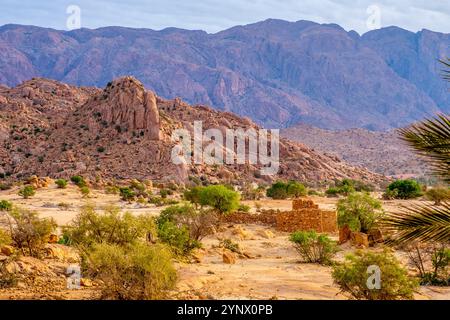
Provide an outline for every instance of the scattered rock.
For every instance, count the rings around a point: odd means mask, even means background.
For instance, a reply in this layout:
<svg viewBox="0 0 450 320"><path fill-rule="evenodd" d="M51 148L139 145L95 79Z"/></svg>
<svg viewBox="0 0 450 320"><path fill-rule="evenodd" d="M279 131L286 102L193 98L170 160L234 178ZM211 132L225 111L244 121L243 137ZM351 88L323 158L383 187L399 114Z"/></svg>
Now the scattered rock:
<svg viewBox="0 0 450 320"><path fill-rule="evenodd" d="M348 225L344 225L343 227L339 229L339 244L342 244L346 242L351 239L351 231Z"/></svg>
<svg viewBox="0 0 450 320"><path fill-rule="evenodd" d="M92 287L93 285L93 284L92 280L91 280L87 278L81 278L80 281L80 285L86 287Z"/></svg>
<svg viewBox="0 0 450 320"><path fill-rule="evenodd" d="M58 236L55 234L51 234L49 237L48 243L53 244L58 242Z"/></svg>
<svg viewBox="0 0 450 320"><path fill-rule="evenodd" d="M274 235L272 231L268 230L260 230L256 233L260 236L266 239L270 239L274 238Z"/></svg>
<svg viewBox="0 0 450 320"><path fill-rule="evenodd" d="M358 247L363 247L368 248L369 246L368 235L364 233L360 232L353 232L352 231L351 236L352 243Z"/></svg>
<svg viewBox="0 0 450 320"><path fill-rule="evenodd" d="M369 230L368 235L369 243L372 245L376 243L381 243L384 241L382 233L380 229L376 228Z"/></svg>
<svg viewBox="0 0 450 320"><path fill-rule="evenodd" d="M14 247L13 247L9 245L5 245L1 247L0 251L3 255L7 256L11 256L14 252Z"/></svg>
<svg viewBox="0 0 450 320"><path fill-rule="evenodd" d="M228 250L224 250L222 255L223 261L226 264L235 264L236 262L236 258L233 252L232 252Z"/></svg>

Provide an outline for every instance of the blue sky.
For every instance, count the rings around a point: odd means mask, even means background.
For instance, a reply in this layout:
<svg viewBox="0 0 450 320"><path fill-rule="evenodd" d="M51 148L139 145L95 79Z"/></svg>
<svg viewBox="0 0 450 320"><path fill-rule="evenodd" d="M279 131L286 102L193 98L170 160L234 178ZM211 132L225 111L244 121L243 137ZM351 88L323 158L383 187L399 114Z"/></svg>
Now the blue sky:
<svg viewBox="0 0 450 320"><path fill-rule="evenodd" d="M77 5L81 10L81 27L93 28L114 25L154 29L158 30L167 27L176 27L190 29L199 29L213 33L233 26L251 23L271 18L285 19L289 21L310 20L321 23L338 23L347 30L353 29L361 33L368 31L367 20L372 14L367 12L368 7L375 5L379 8L380 27L395 25L415 32L424 28L441 32L450 33L450 0L397 0L393 1L381 0L377 1L365 0L213 0L146 0L98 0L68 0L41 1L23 0L0 0L0 25L11 23L44 26L63 30L67 29L67 20L69 16L66 12L69 5Z"/></svg>

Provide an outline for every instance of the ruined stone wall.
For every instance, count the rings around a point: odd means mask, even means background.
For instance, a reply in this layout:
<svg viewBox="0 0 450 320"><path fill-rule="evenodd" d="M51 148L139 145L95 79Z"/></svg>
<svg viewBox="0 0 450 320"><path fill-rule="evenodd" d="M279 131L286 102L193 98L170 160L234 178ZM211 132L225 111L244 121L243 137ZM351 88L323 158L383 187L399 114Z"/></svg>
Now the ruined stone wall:
<svg viewBox="0 0 450 320"><path fill-rule="evenodd" d="M300 230L308 231L309 230L314 230L318 232L331 233L337 232L337 216L335 211L319 209L317 204L308 199L294 199L292 203L293 210L289 211L279 212L272 210L259 214L237 213L226 216L224 221L238 223L259 223L274 226L277 230L287 232L292 232Z"/></svg>

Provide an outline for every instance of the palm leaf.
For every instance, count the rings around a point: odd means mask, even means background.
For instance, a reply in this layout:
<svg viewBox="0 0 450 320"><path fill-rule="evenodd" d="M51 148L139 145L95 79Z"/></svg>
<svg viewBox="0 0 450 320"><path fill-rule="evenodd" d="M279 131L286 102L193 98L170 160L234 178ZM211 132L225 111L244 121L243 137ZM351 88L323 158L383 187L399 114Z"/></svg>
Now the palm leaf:
<svg viewBox="0 0 450 320"><path fill-rule="evenodd" d="M386 230L393 233L393 237L389 242L392 244L397 244L415 241L427 242L432 241L448 241L450 238L450 203L444 203L440 206L415 205L404 209L398 213L390 213L382 223Z"/></svg>
<svg viewBox="0 0 450 320"><path fill-rule="evenodd" d="M439 62L443 64L447 69L443 70L442 71L442 76L445 80L450 81L450 58L447 58L447 62L443 60L439 60Z"/></svg>
<svg viewBox="0 0 450 320"><path fill-rule="evenodd" d="M427 119L422 122L413 125L407 128L399 129L401 135L401 139L413 148L416 153L422 155L430 165L433 174L440 177L446 182L450 182L450 116L442 114L435 118Z"/></svg>

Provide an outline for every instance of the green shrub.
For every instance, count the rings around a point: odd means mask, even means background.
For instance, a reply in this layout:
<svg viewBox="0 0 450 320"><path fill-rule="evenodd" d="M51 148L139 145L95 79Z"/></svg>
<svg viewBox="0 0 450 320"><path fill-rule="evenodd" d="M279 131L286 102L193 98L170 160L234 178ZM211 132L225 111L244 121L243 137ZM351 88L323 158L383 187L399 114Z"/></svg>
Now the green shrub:
<svg viewBox="0 0 450 320"><path fill-rule="evenodd" d="M11 232L12 245L22 250L22 253L32 256L39 256L42 249L49 239L50 234L55 230L57 225L54 220L49 218L41 219L38 216L36 212L20 208L14 207L8 214L10 218L9 221L9 225Z"/></svg>
<svg viewBox="0 0 450 320"><path fill-rule="evenodd" d="M289 197L296 197L303 196L307 195L307 190L305 186L295 181L289 181L287 184L281 181L277 181L270 187L266 190L266 195L274 199L285 199Z"/></svg>
<svg viewBox="0 0 450 320"><path fill-rule="evenodd" d="M167 198L168 195L172 195L173 193L174 192L170 189L161 189L160 192L160 196L163 198Z"/></svg>
<svg viewBox="0 0 450 320"><path fill-rule="evenodd" d="M384 200L390 200L397 199L398 197L398 190L396 189L391 190L387 189L386 190L383 194L382 197Z"/></svg>
<svg viewBox="0 0 450 320"><path fill-rule="evenodd" d="M358 251L354 254L350 254L346 256L344 263L333 266L332 276L336 284L340 286L342 292L350 293L354 299L384 300L413 299L413 294L418 285L417 280L409 277L406 269L404 269L393 255L387 251L382 252ZM368 272L370 271L370 266L374 266L380 270L380 288L369 289L367 284L374 284L369 277L374 276Z"/></svg>
<svg viewBox="0 0 450 320"><path fill-rule="evenodd" d="M145 184L140 182L137 180L132 180L129 188L134 191L135 195L138 196L142 196L147 197L148 195L147 188Z"/></svg>
<svg viewBox="0 0 450 320"><path fill-rule="evenodd" d="M435 205L439 205L444 201L449 201L450 199L450 189L445 187L435 187L433 188L428 190L425 194L426 198L431 201L435 201L434 202Z"/></svg>
<svg viewBox="0 0 450 320"><path fill-rule="evenodd" d="M397 180L391 183L386 189L391 191L396 190L397 192L396 198L401 199L407 199L416 198L422 195L422 190L420 185L417 181L409 179L405 179L407 180Z"/></svg>
<svg viewBox="0 0 450 320"><path fill-rule="evenodd" d="M79 176L72 176L71 179L72 182L79 187L82 187L87 185L83 177Z"/></svg>
<svg viewBox="0 0 450 320"><path fill-rule="evenodd" d="M89 187L85 186L81 186L83 187L80 187L80 191L82 195L83 198L85 198L89 197L90 193L90 191Z"/></svg>
<svg viewBox="0 0 450 320"><path fill-rule="evenodd" d="M287 184L283 182L279 181L277 182L276 182L270 187L266 190L266 196L271 198L274 199L284 199L288 198L287 188Z"/></svg>
<svg viewBox="0 0 450 320"><path fill-rule="evenodd" d="M176 254L183 255L188 254L192 250L200 247L200 243L197 241L191 238L190 233L188 227L183 225L179 226L173 222L169 221L165 221L158 224L158 236L161 241L167 244L174 250Z"/></svg>
<svg viewBox="0 0 450 320"><path fill-rule="evenodd" d="M112 244L96 244L92 249L88 257L88 274L91 274L94 279L102 281L102 298L107 299L130 300L144 300L162 299L167 298L169 291L173 289L176 283L177 277L176 271L172 263L170 251L166 249L163 245L149 245L141 243L137 243L125 247Z"/></svg>
<svg viewBox="0 0 450 320"><path fill-rule="evenodd" d="M68 183L67 180L63 179L57 179L55 182L58 187L58 188L62 189L66 188Z"/></svg>
<svg viewBox="0 0 450 320"><path fill-rule="evenodd" d="M213 208L218 212L222 214L233 212L237 210L239 206L240 197L238 193L222 185L213 185L202 188L200 192L200 204L209 206Z"/></svg>
<svg viewBox="0 0 450 320"><path fill-rule="evenodd" d="M381 202L378 200L373 198L367 193L359 193L355 192L350 194L344 199L339 200L337 205L338 221L338 225L341 227L348 225L352 231L356 231L367 232L372 229L384 213Z"/></svg>
<svg viewBox="0 0 450 320"><path fill-rule="evenodd" d="M119 208L111 206L106 208L102 213L97 213L91 205L87 205L82 208L80 212L74 219L69 226L64 228L64 234L67 238L70 244L83 248L89 248L95 243L104 243L122 245L126 245L140 240L144 240L156 234L156 230L153 217L143 215L135 216L128 212L121 213Z"/></svg>
<svg viewBox="0 0 450 320"><path fill-rule="evenodd" d="M185 200L189 201L195 205L196 206L198 206L200 203L200 196L201 190L204 188L201 186L195 186L185 191L184 192L183 196Z"/></svg>
<svg viewBox="0 0 450 320"><path fill-rule="evenodd" d="M321 264L328 265L332 263L332 258L336 251L336 246L335 242L330 239L327 235L322 234L318 234L314 231L298 231L290 234L290 240L294 245L296 249L299 253L305 262L312 263L317 263Z"/></svg>
<svg viewBox="0 0 450 320"><path fill-rule="evenodd" d="M108 194L113 194L115 195L120 193L120 188L116 186L107 186L105 189L105 193Z"/></svg>
<svg viewBox="0 0 450 320"><path fill-rule="evenodd" d="M19 190L18 195L22 196L25 199L27 199L35 195L36 192L33 186L25 186L25 187Z"/></svg>
<svg viewBox="0 0 450 320"><path fill-rule="evenodd" d="M123 201L127 201L130 202L134 200L136 196L136 193L128 187L123 187L119 189L121 198Z"/></svg>
<svg viewBox="0 0 450 320"><path fill-rule="evenodd" d="M287 192L288 196L293 197L295 197L306 196L308 192L307 191L306 187L302 184L295 181L289 181L287 185Z"/></svg>
<svg viewBox="0 0 450 320"><path fill-rule="evenodd" d="M329 197L337 197L340 193L340 189L335 187L332 187L328 188L325 192L325 194Z"/></svg>
<svg viewBox="0 0 450 320"><path fill-rule="evenodd" d="M244 212L248 213L250 210L251 209L250 206L244 204L240 204L238 208L239 213L240 212Z"/></svg>
<svg viewBox="0 0 450 320"><path fill-rule="evenodd" d="M1 200L0 203L0 211L11 211L11 210L13 206L11 202L6 200Z"/></svg>

